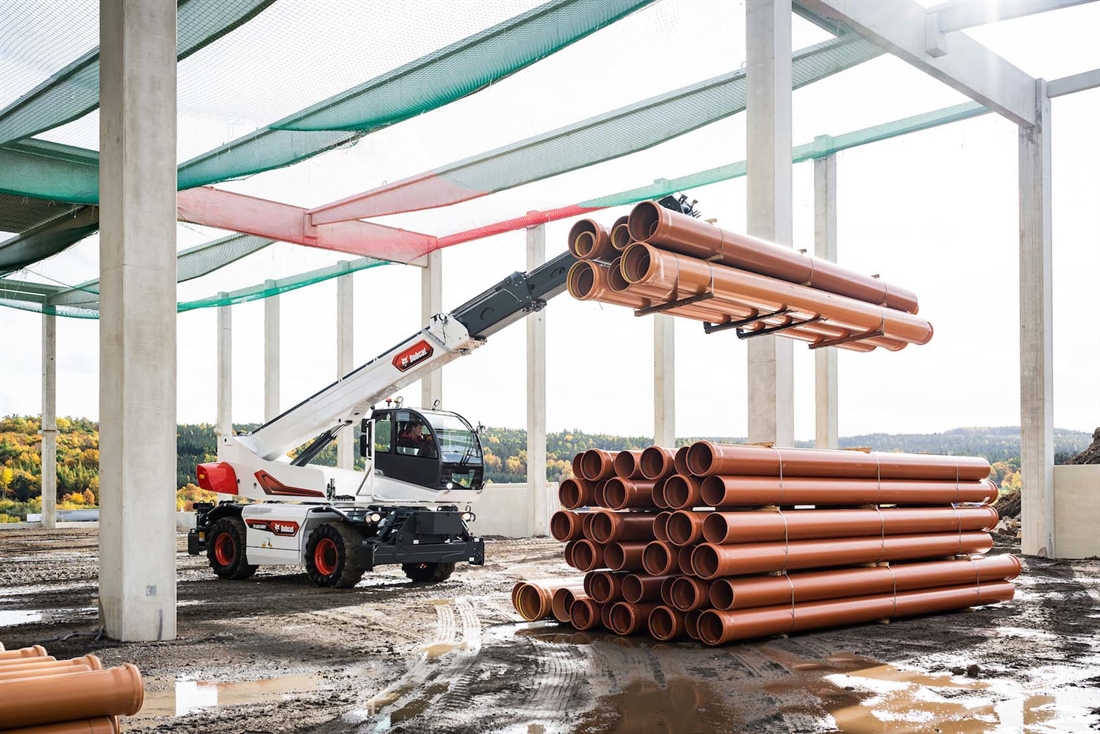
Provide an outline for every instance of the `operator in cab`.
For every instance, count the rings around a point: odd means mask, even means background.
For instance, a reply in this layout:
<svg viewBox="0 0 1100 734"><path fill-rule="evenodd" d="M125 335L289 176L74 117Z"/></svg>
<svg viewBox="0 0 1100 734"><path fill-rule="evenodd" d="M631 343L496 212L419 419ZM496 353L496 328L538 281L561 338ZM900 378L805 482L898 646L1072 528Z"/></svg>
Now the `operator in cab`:
<svg viewBox="0 0 1100 734"><path fill-rule="evenodd" d="M434 441L422 422L414 420L408 423L398 436L397 445L399 449L403 449L402 453L428 458L435 458L436 454Z"/></svg>

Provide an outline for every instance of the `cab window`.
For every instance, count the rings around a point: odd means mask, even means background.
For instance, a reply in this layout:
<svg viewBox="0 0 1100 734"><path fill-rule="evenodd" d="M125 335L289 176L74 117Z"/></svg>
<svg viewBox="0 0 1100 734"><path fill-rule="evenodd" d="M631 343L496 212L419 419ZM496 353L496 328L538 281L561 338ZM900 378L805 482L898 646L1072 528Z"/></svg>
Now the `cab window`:
<svg viewBox="0 0 1100 734"><path fill-rule="evenodd" d="M393 429L392 416L388 415L383 418L376 421L375 425L374 448L375 452L380 453L392 453Z"/></svg>
<svg viewBox="0 0 1100 734"><path fill-rule="evenodd" d="M431 428L418 416L407 411L398 411L396 415L396 427L397 431L396 454L436 459L437 455L436 447Z"/></svg>

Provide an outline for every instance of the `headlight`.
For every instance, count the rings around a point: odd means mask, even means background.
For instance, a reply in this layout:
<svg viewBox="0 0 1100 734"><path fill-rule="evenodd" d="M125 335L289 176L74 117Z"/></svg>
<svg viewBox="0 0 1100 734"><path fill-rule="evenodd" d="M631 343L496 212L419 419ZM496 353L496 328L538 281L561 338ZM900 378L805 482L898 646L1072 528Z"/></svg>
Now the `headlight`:
<svg viewBox="0 0 1100 734"><path fill-rule="evenodd" d="M378 513L373 513L369 516L369 520L374 523L378 523L381 519L381 515Z"/></svg>
<svg viewBox="0 0 1100 734"><path fill-rule="evenodd" d="M446 489L448 490L453 489L453 483L451 482L447 482L445 486Z"/></svg>
<svg viewBox="0 0 1100 734"><path fill-rule="evenodd" d="M473 513L468 512L464 512L461 517L463 521L468 522L473 521L474 517Z"/></svg>

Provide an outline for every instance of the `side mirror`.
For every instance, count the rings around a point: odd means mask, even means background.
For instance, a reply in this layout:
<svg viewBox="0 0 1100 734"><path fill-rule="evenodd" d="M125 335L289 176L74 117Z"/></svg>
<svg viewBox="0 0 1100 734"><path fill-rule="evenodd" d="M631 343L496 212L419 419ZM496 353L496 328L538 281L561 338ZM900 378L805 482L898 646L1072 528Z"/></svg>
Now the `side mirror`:
<svg viewBox="0 0 1100 734"><path fill-rule="evenodd" d="M373 449L372 432L372 422L367 419L363 419L361 423L361 432L359 444L359 452L362 457L367 458L371 458Z"/></svg>

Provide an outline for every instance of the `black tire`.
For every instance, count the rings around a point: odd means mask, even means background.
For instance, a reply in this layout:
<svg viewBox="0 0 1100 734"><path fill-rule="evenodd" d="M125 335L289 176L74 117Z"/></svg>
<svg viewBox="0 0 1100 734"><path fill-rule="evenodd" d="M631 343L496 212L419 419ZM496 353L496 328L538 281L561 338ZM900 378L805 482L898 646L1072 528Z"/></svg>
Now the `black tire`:
<svg viewBox="0 0 1100 734"><path fill-rule="evenodd" d="M436 583L441 582L449 578L455 569L456 563L410 563L402 564L402 569L407 577L415 583Z"/></svg>
<svg viewBox="0 0 1100 734"><path fill-rule="evenodd" d="M307 542L305 558L305 567L310 581L316 585L339 588L349 588L355 586L362 578L364 570L359 563L357 548L362 539L361 535L351 526L341 523L326 522L318 526L311 534Z"/></svg>
<svg viewBox="0 0 1100 734"><path fill-rule="evenodd" d="M208 560L213 571L219 578L231 580L245 580L255 573L257 565L248 565L246 555L246 528L240 517L224 517L215 521L209 531L206 539Z"/></svg>

